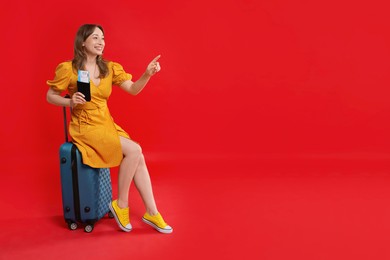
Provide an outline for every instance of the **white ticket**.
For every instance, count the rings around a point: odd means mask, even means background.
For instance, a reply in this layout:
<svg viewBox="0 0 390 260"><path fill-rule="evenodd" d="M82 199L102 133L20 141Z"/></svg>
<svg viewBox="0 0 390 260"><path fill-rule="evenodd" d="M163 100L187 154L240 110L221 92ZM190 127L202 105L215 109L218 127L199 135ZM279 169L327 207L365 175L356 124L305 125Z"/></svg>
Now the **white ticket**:
<svg viewBox="0 0 390 260"><path fill-rule="evenodd" d="M90 82L89 73L88 71L80 70L78 70L78 80L79 82L88 83Z"/></svg>

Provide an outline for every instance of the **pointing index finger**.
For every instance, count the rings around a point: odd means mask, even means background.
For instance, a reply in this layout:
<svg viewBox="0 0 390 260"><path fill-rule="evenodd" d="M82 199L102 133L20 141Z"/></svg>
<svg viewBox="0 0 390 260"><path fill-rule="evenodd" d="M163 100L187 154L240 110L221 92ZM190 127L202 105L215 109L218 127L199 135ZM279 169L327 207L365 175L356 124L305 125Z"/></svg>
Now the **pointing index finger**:
<svg viewBox="0 0 390 260"><path fill-rule="evenodd" d="M155 57L152 62L156 62L161 56L162 55L159 55Z"/></svg>

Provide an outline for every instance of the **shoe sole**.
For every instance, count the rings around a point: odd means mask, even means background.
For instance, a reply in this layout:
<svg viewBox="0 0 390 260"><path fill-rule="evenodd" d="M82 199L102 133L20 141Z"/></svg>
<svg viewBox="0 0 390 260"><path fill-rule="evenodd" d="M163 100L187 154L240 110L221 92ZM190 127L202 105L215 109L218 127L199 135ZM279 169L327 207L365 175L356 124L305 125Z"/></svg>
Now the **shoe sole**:
<svg viewBox="0 0 390 260"><path fill-rule="evenodd" d="M158 231L162 233L168 234L173 232L173 229L164 229L159 227L152 222L144 218L142 218L143 222L151 226Z"/></svg>
<svg viewBox="0 0 390 260"><path fill-rule="evenodd" d="M129 229L125 227L124 228L122 224L121 224L117 215L110 202L109 207L109 208L115 219L118 225L122 230L126 232L130 232L132 229L133 228Z"/></svg>

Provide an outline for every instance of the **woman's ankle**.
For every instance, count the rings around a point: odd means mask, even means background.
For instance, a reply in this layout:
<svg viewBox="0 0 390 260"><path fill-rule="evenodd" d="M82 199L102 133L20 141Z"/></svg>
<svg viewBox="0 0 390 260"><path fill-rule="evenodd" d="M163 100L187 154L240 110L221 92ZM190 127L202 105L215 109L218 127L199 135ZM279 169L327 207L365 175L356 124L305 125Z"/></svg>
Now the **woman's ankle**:
<svg viewBox="0 0 390 260"><path fill-rule="evenodd" d="M122 201L122 200L118 198L117 203L118 207L124 209L122 208L127 208L128 206L128 201Z"/></svg>
<svg viewBox="0 0 390 260"><path fill-rule="evenodd" d="M158 214L158 210L156 209L146 209L146 211L150 216L154 216Z"/></svg>

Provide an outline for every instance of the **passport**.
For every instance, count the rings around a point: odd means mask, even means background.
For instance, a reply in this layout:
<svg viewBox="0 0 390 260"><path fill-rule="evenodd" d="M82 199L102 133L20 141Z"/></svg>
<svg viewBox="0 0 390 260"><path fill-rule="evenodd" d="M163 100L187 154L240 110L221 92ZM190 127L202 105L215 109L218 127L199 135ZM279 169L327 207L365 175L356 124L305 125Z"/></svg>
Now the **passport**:
<svg viewBox="0 0 390 260"><path fill-rule="evenodd" d="M85 100L87 101L91 101L90 84L89 72L87 71L82 70L78 70L78 77L77 84L78 92L80 92L85 96Z"/></svg>

